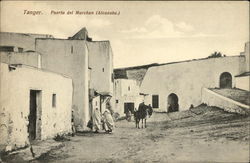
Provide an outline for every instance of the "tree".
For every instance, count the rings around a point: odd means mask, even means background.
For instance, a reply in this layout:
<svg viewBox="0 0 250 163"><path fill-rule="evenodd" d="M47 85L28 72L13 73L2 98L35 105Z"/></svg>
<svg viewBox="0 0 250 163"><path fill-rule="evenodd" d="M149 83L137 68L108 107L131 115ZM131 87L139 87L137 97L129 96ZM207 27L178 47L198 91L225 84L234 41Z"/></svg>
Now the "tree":
<svg viewBox="0 0 250 163"><path fill-rule="evenodd" d="M208 58L213 58L226 57L225 53L224 55L220 52L214 51L216 52L212 53L209 57L208 55Z"/></svg>

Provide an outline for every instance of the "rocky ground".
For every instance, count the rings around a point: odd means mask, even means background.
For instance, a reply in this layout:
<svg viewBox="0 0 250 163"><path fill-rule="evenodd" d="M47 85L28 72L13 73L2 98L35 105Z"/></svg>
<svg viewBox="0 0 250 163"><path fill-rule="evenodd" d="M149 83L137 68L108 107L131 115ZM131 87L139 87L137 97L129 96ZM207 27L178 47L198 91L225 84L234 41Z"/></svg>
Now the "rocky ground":
<svg viewBox="0 0 250 163"><path fill-rule="evenodd" d="M62 142L63 145L42 155L31 162L249 162L249 135L250 117L225 112L220 109L211 107L201 106L188 111L178 112L169 114L165 113L154 113L152 117L148 120L148 125L146 129L136 129L134 122L128 122L125 120L117 121L114 133L110 134L101 133L97 134L91 133L79 133L69 141Z"/></svg>

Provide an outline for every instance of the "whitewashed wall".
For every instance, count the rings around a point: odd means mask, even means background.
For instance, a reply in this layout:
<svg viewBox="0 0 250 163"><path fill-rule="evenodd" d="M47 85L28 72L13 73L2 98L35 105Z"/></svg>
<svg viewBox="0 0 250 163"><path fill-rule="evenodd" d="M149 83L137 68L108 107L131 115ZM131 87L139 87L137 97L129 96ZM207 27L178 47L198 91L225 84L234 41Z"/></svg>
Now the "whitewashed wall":
<svg viewBox="0 0 250 163"><path fill-rule="evenodd" d="M41 90L41 119L36 122L42 125L40 127L41 131L41 139L46 139L54 136L59 133L67 133L71 132L71 118L72 96L72 79L54 73L48 72L33 68L27 67L18 67L10 72L7 64L1 63L0 72L1 72L0 85L0 98L1 96L0 107L1 132L0 140L1 148L8 146L9 149L14 149L25 146L29 144L27 127L28 123L30 90ZM52 94L56 94L56 107L52 107Z"/></svg>
<svg viewBox="0 0 250 163"><path fill-rule="evenodd" d="M235 87L235 76L245 71L245 57L239 56L233 56L231 57L227 57L215 58L177 63L153 67L149 68L142 82L141 87L141 93L149 94L146 103L152 104L152 98L149 96L155 95L159 95L159 110L166 111L167 109L167 98L169 94L174 93L178 96L179 102L180 110L188 110L191 104L195 106L201 104L201 93L203 87L212 88L219 87L220 75L224 72L229 72L232 76L232 86Z"/></svg>

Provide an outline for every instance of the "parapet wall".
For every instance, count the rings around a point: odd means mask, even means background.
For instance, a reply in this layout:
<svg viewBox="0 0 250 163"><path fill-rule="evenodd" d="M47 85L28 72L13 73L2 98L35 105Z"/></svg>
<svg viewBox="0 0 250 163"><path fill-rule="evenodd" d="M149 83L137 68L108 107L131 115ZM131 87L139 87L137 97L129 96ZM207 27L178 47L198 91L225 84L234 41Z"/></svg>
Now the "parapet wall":
<svg viewBox="0 0 250 163"><path fill-rule="evenodd" d="M204 103L210 106L215 106L221 108L222 108L226 111L230 112L237 113L245 115L247 114L248 116L250 113L250 108L249 106L233 100L223 96L210 90L206 88L203 88L202 93L202 103Z"/></svg>
<svg viewBox="0 0 250 163"><path fill-rule="evenodd" d="M24 49L24 51L31 50L35 51L35 39L38 38L53 38L53 36L51 35L36 34L18 33L0 32L0 46L9 46L20 47Z"/></svg>
<svg viewBox="0 0 250 163"><path fill-rule="evenodd" d="M35 52L20 52L22 53L16 52L0 52L0 62L6 63L9 64L21 64L30 66L38 68L41 68L41 55L39 53Z"/></svg>

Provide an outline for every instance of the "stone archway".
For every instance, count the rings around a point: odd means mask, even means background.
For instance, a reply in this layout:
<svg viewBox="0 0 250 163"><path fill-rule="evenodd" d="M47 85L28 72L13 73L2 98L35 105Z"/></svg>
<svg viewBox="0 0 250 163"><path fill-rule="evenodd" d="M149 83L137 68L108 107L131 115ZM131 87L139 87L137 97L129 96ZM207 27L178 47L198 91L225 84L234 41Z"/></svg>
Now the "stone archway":
<svg viewBox="0 0 250 163"><path fill-rule="evenodd" d="M228 72L223 72L220 76L220 88L232 88L232 75Z"/></svg>
<svg viewBox="0 0 250 163"><path fill-rule="evenodd" d="M167 112L175 112L179 111L178 96L176 94L172 93L168 96L168 105Z"/></svg>

